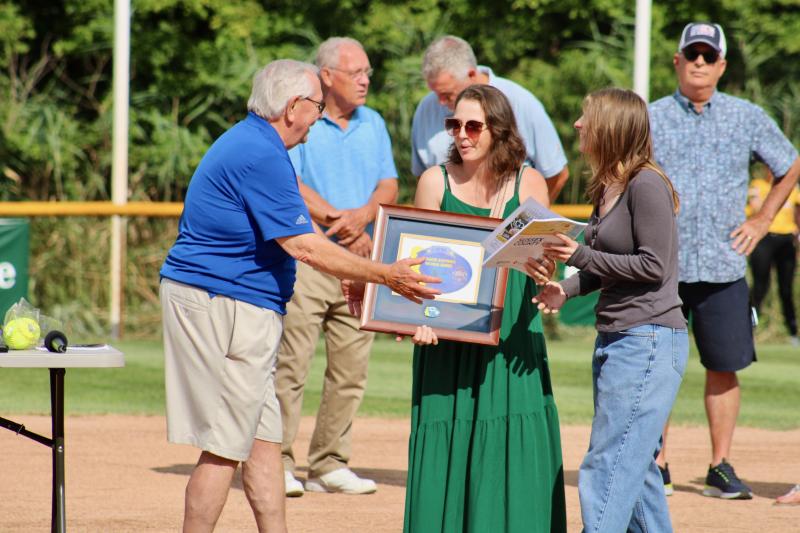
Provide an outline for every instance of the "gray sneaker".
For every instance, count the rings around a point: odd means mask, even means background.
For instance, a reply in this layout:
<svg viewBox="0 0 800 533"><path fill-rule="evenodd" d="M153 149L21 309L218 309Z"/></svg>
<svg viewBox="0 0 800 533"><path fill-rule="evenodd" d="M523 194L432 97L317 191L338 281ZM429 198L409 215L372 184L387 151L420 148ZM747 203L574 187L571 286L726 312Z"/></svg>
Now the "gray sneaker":
<svg viewBox="0 0 800 533"><path fill-rule="evenodd" d="M710 467L706 479L705 487L703 491L703 495L725 499L752 499L752 490L737 477L732 465L723 458L721 463L715 466Z"/></svg>

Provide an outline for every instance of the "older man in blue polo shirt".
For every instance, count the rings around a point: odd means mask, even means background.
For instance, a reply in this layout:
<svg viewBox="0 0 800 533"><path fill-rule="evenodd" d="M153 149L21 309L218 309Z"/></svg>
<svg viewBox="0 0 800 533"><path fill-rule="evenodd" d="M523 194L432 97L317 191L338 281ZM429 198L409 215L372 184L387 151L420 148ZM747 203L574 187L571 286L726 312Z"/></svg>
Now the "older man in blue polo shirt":
<svg viewBox="0 0 800 533"><path fill-rule="evenodd" d="M359 478L347 465L351 455L352 422L365 392L369 356L374 334L359 330L359 319L350 314L336 278L300 264L294 296L288 305L283 339L279 350L276 374L276 389L281 408L283 427L283 458L287 496L302 496L304 485L294 477L296 463L293 445L299 426L304 390L311 362L320 333L324 331L327 357L321 400L308 452L308 477L304 490L319 492L372 493L377 489L373 480ZM396 202L398 187L389 134L381 115L365 105L372 71L369 60L361 44L352 38L334 37L321 43L315 61L320 70L326 112L310 130L308 142L291 150L290 155L300 181L300 189L313 219L325 229L328 236L355 254L368 257L372 249L371 229L379 204Z"/></svg>
<svg viewBox="0 0 800 533"><path fill-rule="evenodd" d="M242 463L243 487L260 531L286 532L284 482L280 453L281 425L272 372L282 328L282 318L295 281L295 259L335 276L390 284L394 290L415 301L437 291L419 286L419 282L435 283L441 280L420 275L409 268L422 260L404 260L392 265L377 264L351 253L315 232L286 149L303 142L324 107L316 66L295 61L281 60L271 63L255 75L246 118L225 132L207 151L189 183L177 239L161 268L168 440L172 442L192 445L202 450L185 492L184 531L212 532L222 510L237 466Z"/></svg>
<svg viewBox="0 0 800 533"><path fill-rule="evenodd" d="M569 177L566 157L555 127L540 101L529 91L515 82L495 75L490 68L478 65L472 47L463 39L447 34L431 43L424 54L422 73L431 92L421 100L414 114L412 125L412 173L418 177L428 168L446 162L453 139L445 130L444 120L452 116L456 98L463 89L474 84L488 84L500 90L509 99L516 121L517 127L526 147L526 161L546 178L550 203L554 202Z"/></svg>
<svg viewBox="0 0 800 533"><path fill-rule="evenodd" d="M718 24L695 22L685 26L673 61L678 79L678 91L651 104L650 109L656 159L671 179L680 196L679 229L679 290L685 313L692 318L692 328L702 363L706 369L705 404L711 434L712 454L703 495L728 499L751 499L753 491L738 478L728 459L740 404L740 390L736 372L749 366L755 359L748 286L745 280L746 257L766 234L771 222L797 182L800 169L798 153L773 120L759 106L718 91L717 84L726 68L726 42L723 30ZM760 211L747 221L744 216L748 187L750 162L754 156L760 158L777 177ZM671 481L664 447L657 460L661 467L667 493L671 493Z"/></svg>

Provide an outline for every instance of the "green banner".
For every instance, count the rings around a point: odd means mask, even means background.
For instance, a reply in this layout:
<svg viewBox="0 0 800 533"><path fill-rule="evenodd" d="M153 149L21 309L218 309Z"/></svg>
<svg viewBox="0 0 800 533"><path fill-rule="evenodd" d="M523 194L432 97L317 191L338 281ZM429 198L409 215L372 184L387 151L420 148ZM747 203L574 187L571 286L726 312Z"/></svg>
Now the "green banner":
<svg viewBox="0 0 800 533"><path fill-rule="evenodd" d="M560 322L566 325L582 325L593 326L595 323L595 314L594 309L599 297L599 291L594 291L593 293L583 296L574 297L567 300L557 315ZM564 277L568 277L578 271L567 266L564 273Z"/></svg>
<svg viewBox="0 0 800 533"><path fill-rule="evenodd" d="M7 310L22 297L28 298L29 236L29 222L25 219L7 219L0 218L0 322L2 321Z"/></svg>

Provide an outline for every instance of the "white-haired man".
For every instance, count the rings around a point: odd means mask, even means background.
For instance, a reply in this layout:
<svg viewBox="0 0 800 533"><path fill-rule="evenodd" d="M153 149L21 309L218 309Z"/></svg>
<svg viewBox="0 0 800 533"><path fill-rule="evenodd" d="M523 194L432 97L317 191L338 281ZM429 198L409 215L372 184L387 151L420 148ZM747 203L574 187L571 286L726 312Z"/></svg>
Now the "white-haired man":
<svg viewBox="0 0 800 533"><path fill-rule="evenodd" d="M301 496L304 492L303 484L293 476L296 465L293 445L299 426L305 384L320 333L324 331L326 350L326 371L315 425L308 451L308 477L304 489L316 492L343 492L351 494L367 494L377 491L375 481L361 478L347 467L351 455L352 423L365 391L369 357L374 334L359 330L359 319L351 314L335 277L299 263L294 295L288 304L283 337L279 350L275 381L283 422L283 459L287 496ZM308 142L292 149L289 153L300 182L300 189L314 221L325 229L327 235L355 254L368 258L372 248L371 229L379 204L396 202L398 188L390 138L384 122L379 114L365 105L372 71L368 57L360 43L352 38L332 37L319 46L316 58L324 95L325 113L310 130Z"/></svg>
<svg viewBox="0 0 800 533"><path fill-rule="evenodd" d="M519 132L525 144L527 162L545 176L550 202L554 202L569 177L566 157L555 127L540 101L529 91L515 82L495 75L489 67L479 66L471 46L461 38L449 35L436 40L427 47L423 60L422 74L431 92L422 99L415 112L412 124L412 173L418 177L428 168L446 162L452 139L445 131L444 120L453 114L456 97L465 88L474 84L488 84L500 90L508 98L515 116Z"/></svg>
<svg viewBox="0 0 800 533"><path fill-rule="evenodd" d="M703 492L707 496L728 499L752 499L752 490L741 481L728 461L740 405L740 391L737 373L756 361L748 286L745 279L746 258L766 234L773 219L798 181L800 162L797 151L772 119L761 108L749 102L718 91L717 85L726 68L726 39L721 25L704 22L695 22L685 25L673 60L679 89L649 105L655 157L672 181L682 201L678 217L679 247L679 293L685 313L690 319L701 362L706 369L704 398L711 439L711 459ZM760 210L751 219L745 220L750 162L756 156L768 166L776 178ZM666 462L666 427L664 445L657 459L668 496L672 491L671 478Z"/></svg>
<svg viewBox="0 0 800 533"><path fill-rule="evenodd" d="M272 375L282 328L282 316L293 289L296 259L339 277L387 283L414 301L431 291L417 284L427 279L410 269L418 260L382 265L352 254L315 232L286 149L303 142L324 107L316 66L295 61L277 60L255 74L247 115L212 144L197 168L187 190L178 236L162 267L160 296L163 310L168 441L196 446L202 450L186 489L183 531L202 532L212 531L222 511L235 470L241 461L244 490L260 531L286 532L284 482L280 451L281 421Z"/></svg>

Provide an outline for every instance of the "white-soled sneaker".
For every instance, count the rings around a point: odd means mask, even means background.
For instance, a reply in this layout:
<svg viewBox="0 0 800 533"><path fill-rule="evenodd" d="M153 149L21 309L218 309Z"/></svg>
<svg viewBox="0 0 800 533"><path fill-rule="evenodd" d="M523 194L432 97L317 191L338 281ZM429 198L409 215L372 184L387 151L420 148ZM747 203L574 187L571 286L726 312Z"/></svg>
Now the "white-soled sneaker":
<svg viewBox="0 0 800 533"><path fill-rule="evenodd" d="M285 470L285 495L288 497L299 497L303 495L305 491L302 483L294 477L293 473Z"/></svg>
<svg viewBox="0 0 800 533"><path fill-rule="evenodd" d="M317 478L310 478L305 485L305 490L312 492L338 492L348 494L370 494L376 492L377 486L373 480L360 478L348 468L341 468L323 475Z"/></svg>

